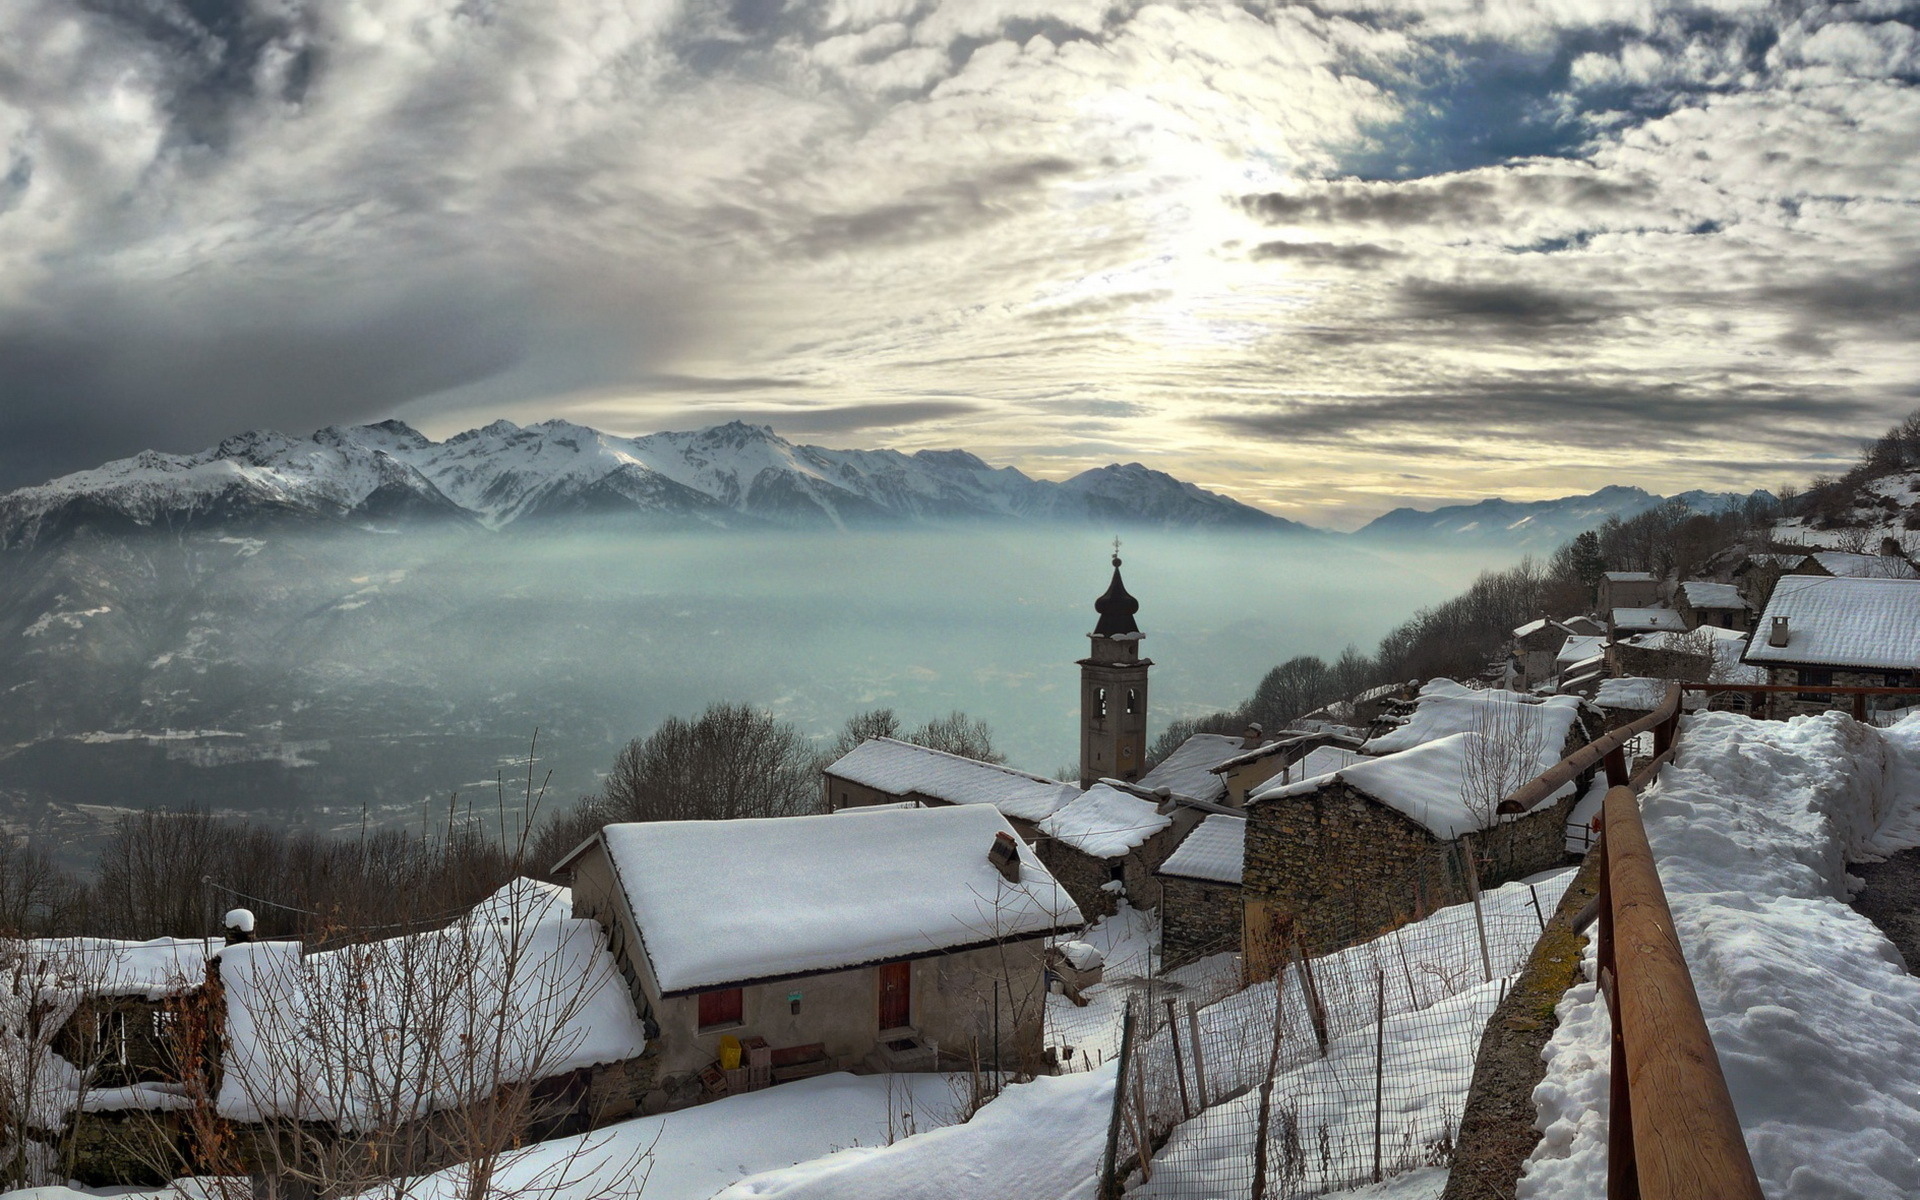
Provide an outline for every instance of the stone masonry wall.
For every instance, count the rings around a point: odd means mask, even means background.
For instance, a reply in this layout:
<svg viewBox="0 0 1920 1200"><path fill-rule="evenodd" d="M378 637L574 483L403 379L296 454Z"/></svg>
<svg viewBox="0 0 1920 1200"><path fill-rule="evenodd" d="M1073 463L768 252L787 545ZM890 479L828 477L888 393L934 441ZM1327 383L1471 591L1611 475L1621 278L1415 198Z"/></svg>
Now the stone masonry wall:
<svg viewBox="0 0 1920 1200"><path fill-rule="evenodd" d="M1319 954L1367 940L1438 908L1469 899L1458 843L1441 841L1416 823L1338 780L1309 794L1271 800L1249 808L1245 856L1246 940L1250 969L1268 957L1259 947L1290 929L1299 932L1310 954ZM1557 865L1564 861L1564 823L1574 801L1572 796L1476 837L1482 887Z"/></svg>
<svg viewBox="0 0 1920 1200"><path fill-rule="evenodd" d="M1240 949L1243 918L1240 887L1232 885L1163 875L1161 908L1163 969L1172 969L1210 954Z"/></svg>

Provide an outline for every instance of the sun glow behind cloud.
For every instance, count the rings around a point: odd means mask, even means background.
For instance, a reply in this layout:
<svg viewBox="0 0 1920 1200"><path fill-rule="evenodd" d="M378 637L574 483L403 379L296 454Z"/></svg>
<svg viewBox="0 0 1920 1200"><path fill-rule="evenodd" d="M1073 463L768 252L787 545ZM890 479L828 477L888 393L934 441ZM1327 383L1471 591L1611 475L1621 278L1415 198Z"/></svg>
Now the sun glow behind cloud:
<svg viewBox="0 0 1920 1200"><path fill-rule="evenodd" d="M1085 0L848 0L728 5L657 0L326 0L96 6L24 0L0 11L0 346L0 484L154 445L187 450L241 428L404 416L439 434L492 419L564 416L628 433L746 416L826 444L959 445L1044 475L1137 458L1298 518L1348 524L1397 501L1558 494L1618 481L1660 488L1772 485L1911 407L1920 303L1919 35L1912 5L1770 7L1412 0L1315 6L1090 3Z"/></svg>

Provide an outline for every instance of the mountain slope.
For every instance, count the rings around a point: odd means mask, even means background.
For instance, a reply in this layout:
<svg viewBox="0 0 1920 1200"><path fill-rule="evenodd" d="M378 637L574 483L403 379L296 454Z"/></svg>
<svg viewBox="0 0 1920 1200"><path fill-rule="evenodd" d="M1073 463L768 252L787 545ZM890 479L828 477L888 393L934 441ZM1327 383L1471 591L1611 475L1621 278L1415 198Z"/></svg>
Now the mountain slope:
<svg viewBox="0 0 1920 1200"><path fill-rule="evenodd" d="M859 526L964 519L1041 520L1262 531L1301 531L1307 529L1139 464L1094 469L1063 483L1035 480L1010 467L994 468L965 451L836 450L790 443L766 427L735 422L702 430L624 438L554 419L524 428L504 420L436 442L400 422L324 429L304 439L266 431L240 434L194 456L148 452L0 497L0 548L40 545L82 528L122 531L297 520L357 524L451 518L502 530L524 520L595 514L633 517L656 526Z"/></svg>
<svg viewBox="0 0 1920 1200"><path fill-rule="evenodd" d="M1355 538L1375 540L1443 540L1461 544L1498 544L1520 549L1549 551L1581 532L1598 526L1612 516L1626 520L1674 498L1700 513L1719 513L1744 505L1750 497L1737 493L1685 492L1669 499L1636 487L1615 485L1587 494L1540 501L1518 502L1495 498L1468 505L1455 505L1424 511L1404 507L1391 510L1354 533ZM1766 492L1756 492L1753 496L1772 499Z"/></svg>

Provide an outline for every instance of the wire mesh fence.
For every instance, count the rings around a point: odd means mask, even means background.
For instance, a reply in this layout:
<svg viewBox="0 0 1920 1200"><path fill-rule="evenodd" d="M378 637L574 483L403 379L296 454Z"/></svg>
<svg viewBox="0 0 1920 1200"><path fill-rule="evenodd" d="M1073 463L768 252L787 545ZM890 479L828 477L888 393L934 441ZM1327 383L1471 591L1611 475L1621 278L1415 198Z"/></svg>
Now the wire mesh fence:
<svg viewBox="0 0 1920 1200"><path fill-rule="evenodd" d="M1448 1163L1482 1030L1513 974L1523 965L1571 873L1533 884L1513 883L1333 953L1308 958L1300 938L1268 951L1279 960L1278 972L1210 1003L1195 997L1133 995L1123 1014L1129 1029L1112 1114L1107 1195L1261 1200L1319 1195L1365 1184L1412 1168Z"/></svg>

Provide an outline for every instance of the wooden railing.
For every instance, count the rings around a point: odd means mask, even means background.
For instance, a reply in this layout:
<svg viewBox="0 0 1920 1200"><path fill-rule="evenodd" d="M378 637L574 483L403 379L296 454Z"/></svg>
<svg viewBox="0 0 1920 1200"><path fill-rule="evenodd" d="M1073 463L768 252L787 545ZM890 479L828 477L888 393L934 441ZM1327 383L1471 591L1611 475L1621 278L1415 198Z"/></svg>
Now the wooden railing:
<svg viewBox="0 0 1920 1200"><path fill-rule="evenodd" d="M1683 686L1671 683L1660 704L1648 715L1604 734L1508 795L1498 808L1501 813L1524 813L1597 766L1603 767L1610 786L1603 800L1600 889L1592 908L1598 920L1599 984L1607 999L1612 1029L1607 1200L1760 1200L1762 1195L1680 945L1639 812L1638 794L1674 755ZM1651 730L1655 755L1629 776L1625 749L1628 742Z"/></svg>
<svg viewBox="0 0 1920 1200"><path fill-rule="evenodd" d="M1607 998L1612 1030L1607 1200L1762 1200L1762 1194L1677 935L1640 815L1636 787L1612 786L1604 797L1598 943L1599 983Z"/></svg>

